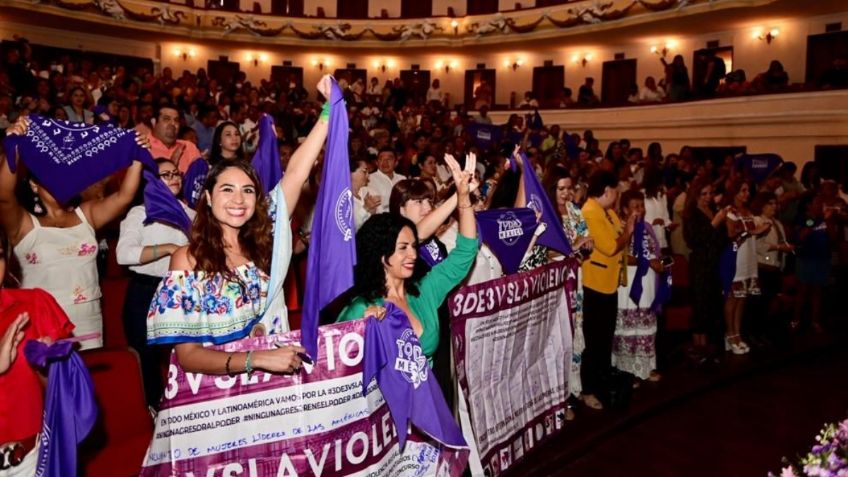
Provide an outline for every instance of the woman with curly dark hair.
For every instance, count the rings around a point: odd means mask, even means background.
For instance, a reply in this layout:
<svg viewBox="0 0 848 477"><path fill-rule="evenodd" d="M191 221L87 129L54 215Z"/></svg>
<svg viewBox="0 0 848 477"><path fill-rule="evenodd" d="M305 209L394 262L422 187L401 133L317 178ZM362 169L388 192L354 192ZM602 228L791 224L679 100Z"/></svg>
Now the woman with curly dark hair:
<svg viewBox="0 0 848 477"><path fill-rule="evenodd" d="M447 257L422 276L415 267L419 244L416 224L399 214L385 213L371 217L357 233L357 264L355 268L354 299L340 314L339 321L347 321L373 315L381 320L385 312L382 304L389 302L400 308L408 317L414 331L418 336L424 353L430 360L438 347L439 341L439 323L437 311L449 292L465 278L477 254L477 236L476 221L470 197L470 185L474 169L473 160L466 161L466 170L461 170L459 165L453 158L445 157L457 187L459 218L459 233L456 246Z"/></svg>
<svg viewBox="0 0 848 477"><path fill-rule="evenodd" d="M292 372L300 368L302 347L288 346L272 350L237 352L223 352L204 347L205 343L220 344L251 336L289 331L284 308L276 307L282 294L282 279L271 289L272 257L276 251L279 261L273 263L275 269L286 271L291 254L291 233L288 221L327 135L329 108L327 103L318 121L304 142L292 156L283 178L271 193L268 204L260 181L252 166L243 161L225 161L214 166L208 174L198 205L189 245L178 249L172 256L169 273L159 286L148 315L148 343L153 344L174 344L180 366L187 372L230 375L262 369L269 372ZM318 84L319 92L330 98L331 77L327 74ZM281 227L277 232L279 243L273 239L275 225Z"/></svg>

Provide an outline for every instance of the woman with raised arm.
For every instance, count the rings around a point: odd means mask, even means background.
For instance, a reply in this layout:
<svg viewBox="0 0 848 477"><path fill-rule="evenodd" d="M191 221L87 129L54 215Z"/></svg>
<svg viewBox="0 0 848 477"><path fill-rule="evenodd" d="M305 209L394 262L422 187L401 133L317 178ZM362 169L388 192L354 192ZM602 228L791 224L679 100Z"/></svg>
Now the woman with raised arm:
<svg viewBox="0 0 848 477"><path fill-rule="evenodd" d="M446 157L457 189L457 207L459 211L459 231L456 246L447 257L422 276L417 273L415 265L418 253L419 242L416 224L401 215L389 213L380 214L369 218L357 234L357 259L354 288L355 298L340 314L339 321L347 321L368 316L382 317L385 311L382 305L388 301L404 311L421 343L423 353L430 361L439 344L439 324L437 311L449 292L465 278L477 254L477 234L476 221L470 197L470 187L476 160L469 155L464 171L452 157Z"/></svg>
<svg viewBox="0 0 848 477"><path fill-rule="evenodd" d="M82 349L97 348L103 345L102 334L101 293L97 268L98 242L94 235L96 231L121 216L130 205L140 184L142 164L136 160L129 167L119 189L104 198L84 201L72 200L69 206L60 204L48 190L32 175L24 179L19 177L20 169L13 173L8 162L17 158L8 158L0 151L0 221L22 269L22 288L41 288L53 295L74 325L77 336L100 332L101 335L81 342ZM28 122L22 120L10 129L9 134L25 134Z"/></svg>
<svg viewBox="0 0 848 477"><path fill-rule="evenodd" d="M224 161L213 167L208 174L199 202L188 246L181 247L172 255L169 273L160 284L148 315L148 342L152 344L174 344L179 364L185 371L217 375L243 373L260 369L270 372L293 372L300 368L302 347L286 346L278 349L229 353L205 348L204 343L221 344L246 337L289 331L285 314L272 313L269 306L281 292L282 280L271 290L272 265L284 274L291 256L291 235L288 218L296 206L302 190L327 136L330 106L328 102L312 131L293 155L284 175L267 200L259 179L252 166L242 161ZM329 99L332 78L326 74L318 84L318 91ZM281 228L275 241L273 228L277 226ZM276 248L278 262L270 263Z"/></svg>

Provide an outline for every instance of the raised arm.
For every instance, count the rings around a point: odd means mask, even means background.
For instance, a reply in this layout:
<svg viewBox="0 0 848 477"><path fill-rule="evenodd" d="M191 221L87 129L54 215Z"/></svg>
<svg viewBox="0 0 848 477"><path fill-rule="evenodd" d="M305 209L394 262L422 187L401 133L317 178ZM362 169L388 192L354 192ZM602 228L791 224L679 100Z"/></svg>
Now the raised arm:
<svg viewBox="0 0 848 477"><path fill-rule="evenodd" d="M466 158L465 170L462 170L456 160L450 156L446 156L445 160L454 178L457 190L459 217L458 225L460 234L466 238L477 239L477 232L476 219L470 198L471 182L476 166L476 156L470 153Z"/></svg>
<svg viewBox="0 0 848 477"><path fill-rule="evenodd" d="M524 176L527 172L524 166L524 162L520 154L520 146L516 146L513 153L511 160L516 162L521 175L518 182L518 188L514 204L514 208L522 208L527 206L526 197L525 178Z"/></svg>
<svg viewBox="0 0 848 477"><path fill-rule="evenodd" d="M328 131L328 122L326 118L319 117L306 139L292 155L289 164L281 181L281 186L284 194L289 215L294 211L300 196L303 185L308 179L314 164L324 144ZM319 92L329 100L331 94L332 80L331 75L324 75L317 85Z"/></svg>
<svg viewBox="0 0 848 477"><path fill-rule="evenodd" d="M119 190L102 199L92 200L82 203L80 207L95 230L100 228L121 216L127 209L131 203L139 187L141 180L142 165L140 161L133 161L132 165L128 168Z"/></svg>
<svg viewBox="0 0 848 477"><path fill-rule="evenodd" d="M20 166L20 162L17 157L8 159L5 155L4 148L0 147L0 223L13 244L17 243L27 230L22 230L27 211L19 204L15 191L18 180L17 172L13 173L10 168L9 161L14 160ZM8 135L14 134L18 135L25 134L29 119L22 117L7 131ZM16 171L21 170L16 167Z"/></svg>
<svg viewBox="0 0 848 477"><path fill-rule="evenodd" d="M458 200L458 194L454 193L447 200L416 224L417 229L420 241L423 241L435 234L438 229L450 216L457 206ZM469 185L469 189L471 193L479 186L473 176ZM470 154L467 159L467 161L473 160L476 168L476 155ZM446 154L446 158L449 157L456 162L452 155ZM467 164L465 170L469 170ZM453 181L456 181L456 176Z"/></svg>

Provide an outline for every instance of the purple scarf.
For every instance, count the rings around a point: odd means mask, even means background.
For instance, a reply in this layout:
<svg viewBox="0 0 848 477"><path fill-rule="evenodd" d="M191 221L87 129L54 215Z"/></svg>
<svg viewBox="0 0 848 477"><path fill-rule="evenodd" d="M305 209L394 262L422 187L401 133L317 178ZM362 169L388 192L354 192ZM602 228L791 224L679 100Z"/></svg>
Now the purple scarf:
<svg viewBox="0 0 848 477"><path fill-rule="evenodd" d="M634 246L634 254L636 258L637 264L636 272L634 277L629 295L630 298L636 305L639 309L643 288L642 281L650 267L650 262L649 258L650 250L645 248L646 232L646 225L644 221L640 219L635 223L632 238Z"/></svg>
<svg viewBox="0 0 848 477"><path fill-rule="evenodd" d="M363 395L367 394L368 385L375 377L388 406L396 427L400 448L404 449L410 423L434 439L447 446L455 448L468 447L449 409L439 386L429 367L428 361L421 348L419 340L412 329L408 318L403 311L391 303L385 303L386 315L382 320L368 318L364 343L363 386Z"/></svg>
<svg viewBox="0 0 848 477"><path fill-rule="evenodd" d="M521 152L521 159L524 165L523 178L527 206L541 214L541 221L546 223L547 228L537 240L537 245L542 245L568 256L572 254L572 248L565 234L561 218L552 205L533 168L525 153Z"/></svg>
<svg viewBox="0 0 848 477"><path fill-rule="evenodd" d="M96 422L98 413L94 395L94 389L89 372L79 355L73 351L73 343L61 341L49 346L36 340L29 340L25 346L24 353L28 362L35 367L43 368L48 367L48 382L45 397L45 406L36 474L37 477L57 477L77 475L77 446L89 433Z"/></svg>
<svg viewBox="0 0 848 477"><path fill-rule="evenodd" d="M259 121L259 142L252 161L252 165L256 171L262 183L266 193L270 192L279 182L283 175L276 135L273 118L267 114L263 114Z"/></svg>
<svg viewBox="0 0 848 477"><path fill-rule="evenodd" d="M157 221L175 226L187 232L190 230L191 222L179 202L158 176L158 166L153 160L150 153L135 143L136 132L131 129L122 129L110 124L91 126L84 124L32 116L26 136L12 135L5 138L4 145L11 172L16 172L15 150L27 167L60 203L64 204L98 181L128 167L137 159L144 165L143 176L146 182L144 190L144 200L146 211L146 223Z"/></svg>
<svg viewBox="0 0 848 477"><path fill-rule="evenodd" d="M320 311L337 297L353 286L353 268L356 263L355 233L348 153L348 117L342 92L337 83L333 82L330 101L332 105L324 166L315 208L307 267L307 278L301 329L304 346L311 357L317 358L317 341Z"/></svg>
<svg viewBox="0 0 848 477"><path fill-rule="evenodd" d="M430 268L432 268L439 263L445 259L446 257L439 243L434 237L419 246L418 255Z"/></svg>
<svg viewBox="0 0 848 477"><path fill-rule="evenodd" d="M526 251L533 237L534 232L538 226L535 213L531 208L519 208L517 209L498 209L476 212L479 233L482 240L492 251L509 275L517 272Z"/></svg>

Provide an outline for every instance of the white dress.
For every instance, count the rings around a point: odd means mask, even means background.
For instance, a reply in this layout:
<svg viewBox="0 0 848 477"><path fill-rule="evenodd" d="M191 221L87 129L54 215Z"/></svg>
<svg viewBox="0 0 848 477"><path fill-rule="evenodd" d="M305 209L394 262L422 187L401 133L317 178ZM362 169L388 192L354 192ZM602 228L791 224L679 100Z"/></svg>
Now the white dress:
<svg viewBox="0 0 848 477"><path fill-rule="evenodd" d="M101 293L96 262L98 251L98 245L93 227L89 223L80 208L74 209L81 222L76 226L64 228L52 227L43 227L35 216L31 216L34 228L14 247L14 252L21 266L23 275L22 288L40 288L51 293L75 327L74 336L80 336L95 332L102 333L99 338L81 341L81 349L100 348L103 344L103 330L100 300Z"/></svg>

